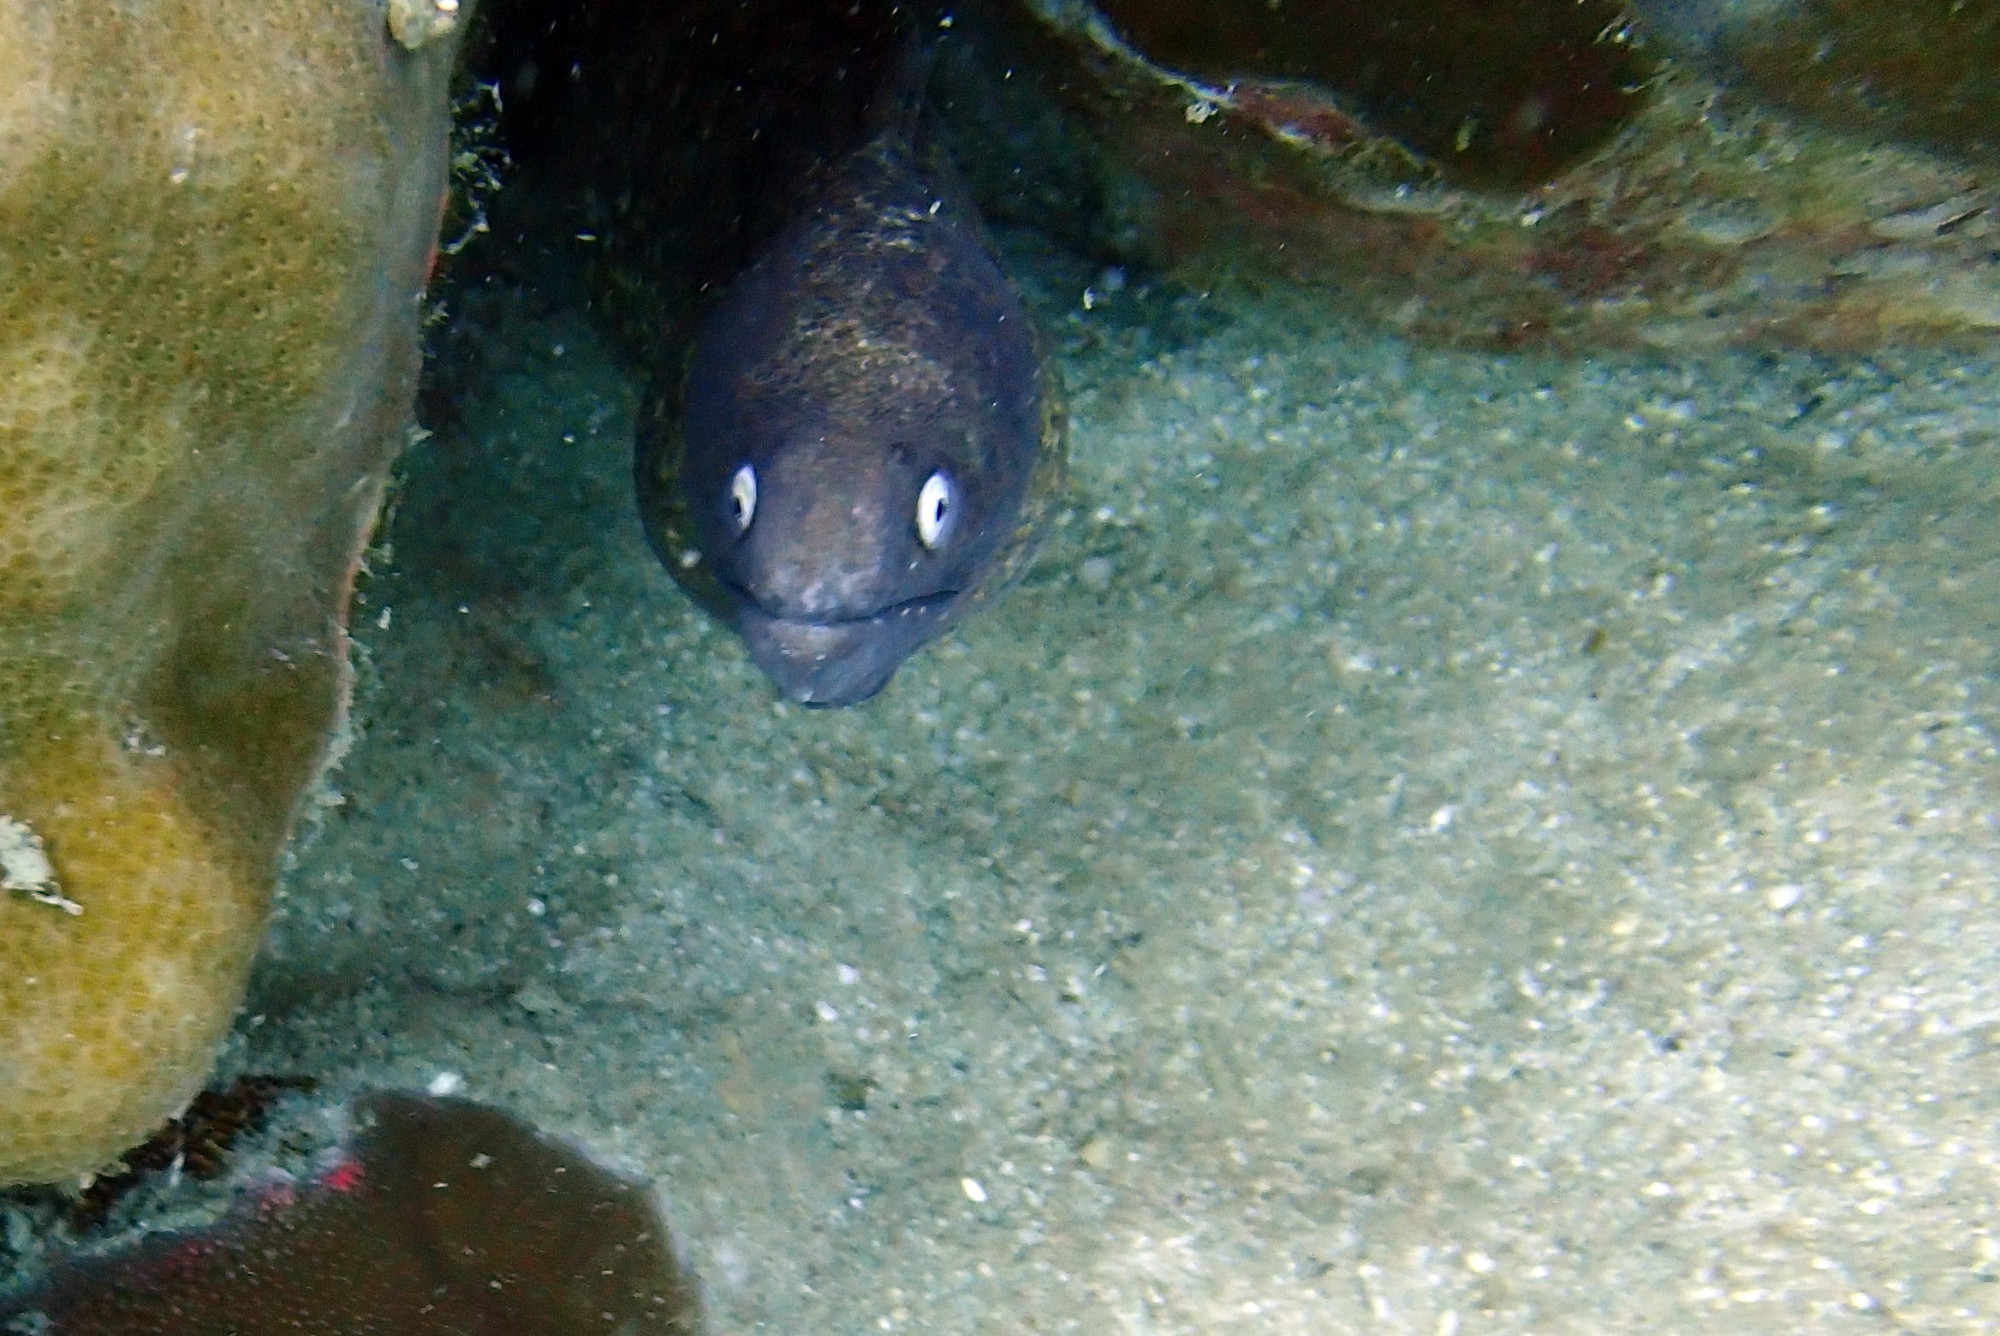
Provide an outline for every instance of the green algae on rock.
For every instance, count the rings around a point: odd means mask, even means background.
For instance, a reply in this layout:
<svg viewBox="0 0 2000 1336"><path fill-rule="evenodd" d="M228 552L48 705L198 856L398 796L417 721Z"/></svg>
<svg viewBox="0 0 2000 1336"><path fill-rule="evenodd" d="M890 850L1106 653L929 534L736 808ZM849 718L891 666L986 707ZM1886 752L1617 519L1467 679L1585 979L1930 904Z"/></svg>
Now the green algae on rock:
<svg viewBox="0 0 2000 1336"><path fill-rule="evenodd" d="M682 1275L648 1187L615 1175L500 1110L469 1101L391 1092L366 1097L357 1108L360 1135L314 1181L267 1187L213 1230L153 1236L131 1250L67 1261L8 1317L54 1336L276 1336L282 1333L394 1332L399 1336L583 1336L587 1333L688 1333L700 1330L699 1302L692 1281Z"/></svg>

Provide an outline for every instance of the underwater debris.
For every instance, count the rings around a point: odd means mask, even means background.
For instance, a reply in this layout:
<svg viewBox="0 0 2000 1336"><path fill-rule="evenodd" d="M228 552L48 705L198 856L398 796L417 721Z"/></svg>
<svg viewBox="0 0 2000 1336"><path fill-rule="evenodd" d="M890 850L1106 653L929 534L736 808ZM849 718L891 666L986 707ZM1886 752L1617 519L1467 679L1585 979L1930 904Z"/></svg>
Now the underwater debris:
<svg viewBox="0 0 2000 1336"><path fill-rule="evenodd" d="M679 1266L647 1185L620 1178L501 1110L466 1100L390 1092L359 1101L355 1141L308 1184L272 1183L212 1230L156 1235L127 1250L66 1260L28 1300L0 1312L6 1330L65 1336L276 1336L280 1333L394 1332L398 1336L581 1336L585 1333L689 1333L701 1330L697 1290Z"/></svg>
<svg viewBox="0 0 2000 1336"><path fill-rule="evenodd" d="M491 230L487 211L513 165L499 131L503 105L499 82L474 80L452 99L452 141L450 159L450 189L438 246L440 257L458 256L472 241Z"/></svg>

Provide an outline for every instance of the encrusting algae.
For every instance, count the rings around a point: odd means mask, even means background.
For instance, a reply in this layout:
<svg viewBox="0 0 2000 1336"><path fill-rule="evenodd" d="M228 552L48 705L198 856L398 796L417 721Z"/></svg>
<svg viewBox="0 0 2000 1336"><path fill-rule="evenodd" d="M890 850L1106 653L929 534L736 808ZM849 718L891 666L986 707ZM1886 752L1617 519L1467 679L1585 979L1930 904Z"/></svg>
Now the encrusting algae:
<svg viewBox="0 0 2000 1336"><path fill-rule="evenodd" d="M0 806L12 850L0 928L0 1185L91 1173L193 1095L240 997L280 852L300 798L325 766L348 690L344 613L354 570L405 425L417 366L417 310L444 187L450 41L409 52L390 36L376 5L174 0L128 8L0 0L0 770Z"/></svg>

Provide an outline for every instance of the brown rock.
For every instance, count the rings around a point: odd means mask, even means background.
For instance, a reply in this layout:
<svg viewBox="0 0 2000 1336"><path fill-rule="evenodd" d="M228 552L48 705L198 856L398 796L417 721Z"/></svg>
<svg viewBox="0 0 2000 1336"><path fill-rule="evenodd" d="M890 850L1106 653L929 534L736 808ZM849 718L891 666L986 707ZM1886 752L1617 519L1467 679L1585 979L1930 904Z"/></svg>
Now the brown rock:
<svg viewBox="0 0 2000 1336"><path fill-rule="evenodd" d="M2000 323L2000 269L1989 261L1999 196L1935 134L1904 140L1884 133L1932 123L1915 81L1896 82L1905 112L1863 125L1803 116L1690 60L1657 56L1638 22L1607 22L1585 41L1556 25L1553 11L1586 12L1568 0L1509 0L1507 13L1549 11L1519 49L1542 64L1525 73L1462 58L1452 33L1347 25L1355 43L1380 42L1370 57L1305 38L1342 4L1220 4L1198 33L1185 31L1190 8L1163 0L1111 0L1101 5L1023 0L1047 38L1020 44L1036 78L1077 117L1093 144L1094 189L1118 216L1102 227L1135 254L1205 285L1226 274L1307 285L1421 336L1497 345L1649 345L1677 350L1766 339L1860 349L1898 339L1980 337ZM1370 60L1435 78L1406 78L1403 96L1389 97ZM1944 113L1975 95L1969 76L1940 89ZM1780 61L1775 46L1744 48Z"/></svg>
<svg viewBox="0 0 2000 1336"><path fill-rule="evenodd" d="M299 1333L395 1332L400 1336L583 1336L587 1333L682 1333L700 1330L700 1309L693 1281L682 1274L647 1185L616 1176L499 1110L465 1101L386 1092L361 1102L359 1137L312 1184L270 1184L214 1230L156 1235L121 1253L69 1261L13 1314L56 1336L257 1336Z"/></svg>

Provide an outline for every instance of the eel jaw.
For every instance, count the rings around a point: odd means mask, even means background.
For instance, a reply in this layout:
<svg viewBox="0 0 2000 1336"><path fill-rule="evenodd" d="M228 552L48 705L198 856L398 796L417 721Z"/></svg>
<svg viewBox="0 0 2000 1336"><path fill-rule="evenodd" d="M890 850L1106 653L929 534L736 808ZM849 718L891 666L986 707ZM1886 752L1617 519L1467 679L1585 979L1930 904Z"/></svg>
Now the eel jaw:
<svg viewBox="0 0 2000 1336"><path fill-rule="evenodd" d="M732 588L736 603L735 626L757 664L787 698L810 707L834 707L860 703L880 692L909 654L947 627L961 594L954 589L906 601L861 616L827 620L777 616L767 611L745 591Z"/></svg>

